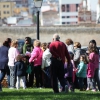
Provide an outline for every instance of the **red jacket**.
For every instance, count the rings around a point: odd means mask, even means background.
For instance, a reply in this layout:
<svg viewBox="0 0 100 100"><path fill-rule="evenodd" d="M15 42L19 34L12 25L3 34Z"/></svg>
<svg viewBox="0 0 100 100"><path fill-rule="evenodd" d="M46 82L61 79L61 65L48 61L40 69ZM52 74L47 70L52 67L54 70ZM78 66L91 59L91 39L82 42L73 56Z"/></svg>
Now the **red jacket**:
<svg viewBox="0 0 100 100"><path fill-rule="evenodd" d="M65 63L65 56L67 59L68 63L70 63L70 57L66 46L63 42L59 41L55 41L51 43L50 46L50 51L52 55L54 58L58 58L62 59L63 63Z"/></svg>

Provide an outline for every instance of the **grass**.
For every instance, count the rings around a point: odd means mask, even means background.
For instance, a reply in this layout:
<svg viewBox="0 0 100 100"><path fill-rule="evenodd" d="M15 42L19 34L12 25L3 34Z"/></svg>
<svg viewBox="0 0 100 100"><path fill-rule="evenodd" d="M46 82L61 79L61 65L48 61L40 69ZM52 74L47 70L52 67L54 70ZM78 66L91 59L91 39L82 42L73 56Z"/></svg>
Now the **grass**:
<svg viewBox="0 0 100 100"><path fill-rule="evenodd" d="M70 93L72 92L66 93L62 93L54 94L52 90L53 89L42 89L32 88L28 88L25 90L24 91L21 87L19 90L13 89L13 90L5 88L3 88L3 92L0 92L0 100L100 100L100 92L94 92L88 91L80 92L79 90L75 90L75 93Z"/></svg>

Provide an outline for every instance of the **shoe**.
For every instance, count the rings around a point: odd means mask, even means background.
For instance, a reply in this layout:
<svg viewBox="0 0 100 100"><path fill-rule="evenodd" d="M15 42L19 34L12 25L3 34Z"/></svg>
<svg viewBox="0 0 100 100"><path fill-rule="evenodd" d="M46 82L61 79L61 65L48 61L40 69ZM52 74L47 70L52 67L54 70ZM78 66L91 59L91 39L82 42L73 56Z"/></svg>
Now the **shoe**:
<svg viewBox="0 0 100 100"><path fill-rule="evenodd" d="M96 92L96 89L92 89L91 91Z"/></svg>
<svg viewBox="0 0 100 100"><path fill-rule="evenodd" d="M2 89L0 89L0 92L2 92Z"/></svg>
<svg viewBox="0 0 100 100"><path fill-rule="evenodd" d="M86 91L90 90L91 89L87 88Z"/></svg>
<svg viewBox="0 0 100 100"><path fill-rule="evenodd" d="M14 89L14 87L10 87L9 89Z"/></svg>
<svg viewBox="0 0 100 100"><path fill-rule="evenodd" d="M26 87L22 88L25 89L26 89Z"/></svg>
<svg viewBox="0 0 100 100"><path fill-rule="evenodd" d="M65 92L68 93L69 91L68 85L65 85Z"/></svg>

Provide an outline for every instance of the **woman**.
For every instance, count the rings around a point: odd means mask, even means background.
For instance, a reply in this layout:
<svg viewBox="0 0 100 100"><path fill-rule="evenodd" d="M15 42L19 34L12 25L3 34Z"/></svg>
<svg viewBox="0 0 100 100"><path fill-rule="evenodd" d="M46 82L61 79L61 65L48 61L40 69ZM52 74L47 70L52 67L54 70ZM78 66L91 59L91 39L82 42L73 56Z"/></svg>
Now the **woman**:
<svg viewBox="0 0 100 100"><path fill-rule="evenodd" d="M3 42L3 46L0 47L0 91L2 91L2 88L1 83L3 79L4 78L6 73L7 73L8 79L8 86L9 84L9 69L7 63L8 65L8 51L10 46L11 40L10 38L7 38L6 41Z"/></svg>
<svg viewBox="0 0 100 100"><path fill-rule="evenodd" d="M10 71L10 89L14 89L15 85L15 81L14 70L14 63L16 62L16 58L18 54L19 56L19 53L17 49L18 43L17 41L12 41L11 44L11 46L8 52L8 57L9 59L8 64Z"/></svg>
<svg viewBox="0 0 100 100"><path fill-rule="evenodd" d="M79 42L75 42L74 45L74 58L73 58L75 65L76 69L78 66L80 61L81 49L81 44ZM75 80L74 84L76 88L79 88L78 81L77 75L76 77L75 75Z"/></svg>
<svg viewBox="0 0 100 100"><path fill-rule="evenodd" d="M36 79L36 87L38 88L43 86L42 77L42 72L41 68L42 62L42 56L43 52L40 46L41 46L41 42L39 40L35 40L33 46L34 44L34 48L31 54L31 56L29 60L30 63L34 62L34 71ZM40 83L40 87L39 85Z"/></svg>

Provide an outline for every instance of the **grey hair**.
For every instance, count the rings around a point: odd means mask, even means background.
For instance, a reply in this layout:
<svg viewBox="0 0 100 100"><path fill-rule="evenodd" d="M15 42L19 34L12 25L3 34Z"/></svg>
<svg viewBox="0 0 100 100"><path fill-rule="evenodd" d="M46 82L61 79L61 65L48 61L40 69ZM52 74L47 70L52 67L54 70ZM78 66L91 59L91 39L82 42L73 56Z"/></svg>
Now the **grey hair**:
<svg viewBox="0 0 100 100"><path fill-rule="evenodd" d="M54 34L53 37L54 40L59 40L60 38L58 34Z"/></svg>

